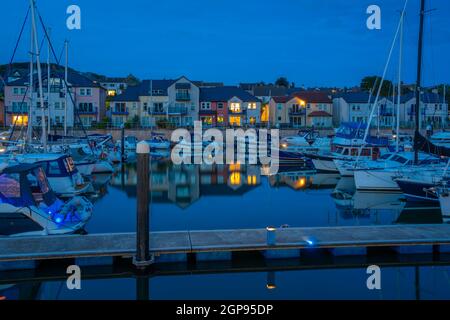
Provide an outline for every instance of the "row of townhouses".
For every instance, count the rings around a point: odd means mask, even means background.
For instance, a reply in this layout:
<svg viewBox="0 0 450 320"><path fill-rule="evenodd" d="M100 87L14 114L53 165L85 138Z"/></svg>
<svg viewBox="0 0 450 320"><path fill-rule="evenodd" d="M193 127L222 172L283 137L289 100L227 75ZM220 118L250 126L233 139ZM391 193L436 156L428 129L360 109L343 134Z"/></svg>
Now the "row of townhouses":
<svg viewBox="0 0 450 320"><path fill-rule="evenodd" d="M64 73L58 72L52 72L49 80L47 74L43 75L42 80L46 122L50 121L52 125L61 126L66 122L68 127L72 127L77 121L81 121L83 125L88 127L95 123L97 123L106 116L106 103L107 91L99 84L92 81L88 78L76 72L68 72L68 90L69 94L65 95ZM36 76L33 85L33 90L30 95L29 88L29 77L24 77L7 83L4 89L4 124L8 126L11 125L26 125L30 119L32 124L36 126L40 125L43 116L38 87L38 82Z"/></svg>
<svg viewBox="0 0 450 320"><path fill-rule="evenodd" d="M266 126L284 128L320 127L327 128L335 127L344 122L367 122L370 116L375 98L367 93L361 92L338 93L326 90L306 90L302 88L287 88L271 86L225 86L221 83L209 83L190 80L184 76L174 80L145 80L136 85L128 85L125 78L112 78L97 82L75 71L69 71L68 76L68 84L69 96L65 96L64 72L51 72L49 82L45 73L43 77L45 117L53 125L63 125L65 120L69 128L81 122L85 127L90 127L106 119L116 128L128 123L143 127L159 126L163 123L169 124L173 127L191 127L195 121L200 120L206 126L226 127L231 126ZM4 87L4 101L0 100L0 122L6 125L26 125L30 119L33 126L39 126L43 115L38 92L38 83L35 76L32 95L29 91L29 78L25 77L11 79ZM446 126L449 118L448 105L443 97L435 93L422 93L421 97L420 112L421 126L432 124L436 127ZM374 113L374 122L382 127L395 127L397 109L397 98L381 98ZM414 122L415 98L412 93L401 96L400 103L400 123L402 127L411 127Z"/></svg>
<svg viewBox="0 0 450 320"><path fill-rule="evenodd" d="M230 86L205 86L189 80L185 76L175 80L145 80L136 86L129 86L124 93L113 97L110 103L110 112L113 126L120 126L129 121L139 121L141 126L146 127L155 126L162 121L166 121L174 126L192 126L194 122L200 120L207 126L248 126L261 124L261 101L257 98L241 88Z"/></svg>

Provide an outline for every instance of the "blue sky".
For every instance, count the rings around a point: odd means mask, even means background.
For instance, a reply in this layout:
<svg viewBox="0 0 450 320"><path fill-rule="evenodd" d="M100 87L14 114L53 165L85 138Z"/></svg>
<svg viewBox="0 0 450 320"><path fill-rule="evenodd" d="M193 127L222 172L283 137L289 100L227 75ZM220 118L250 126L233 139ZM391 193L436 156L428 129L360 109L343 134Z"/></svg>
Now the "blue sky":
<svg viewBox="0 0 450 320"><path fill-rule="evenodd" d="M141 78L173 78L184 75L194 80L223 81L229 84L258 81L270 82L283 75L298 85L315 86L347 86L358 85L362 76L382 73L404 0L151 0L37 0L38 7L47 25L51 27L54 46L59 53L66 38L70 41L71 66L83 71L92 71L112 76L122 76L132 73ZM428 0L427 7L434 10L426 17L424 64L424 84L429 85L445 82L450 83L450 0ZM2 17L0 63L9 62L28 4L28 0L15 0L1 3ZM405 54L403 78L405 82L415 82L416 65L419 0L409 0L405 29ZM382 30L369 31L366 27L366 8L373 3L382 8ZM72 4L80 5L82 15L82 30L69 31L66 27L66 8ZM29 42L27 32L21 42L15 61L26 61ZM388 78L397 77L397 50L388 73Z"/></svg>

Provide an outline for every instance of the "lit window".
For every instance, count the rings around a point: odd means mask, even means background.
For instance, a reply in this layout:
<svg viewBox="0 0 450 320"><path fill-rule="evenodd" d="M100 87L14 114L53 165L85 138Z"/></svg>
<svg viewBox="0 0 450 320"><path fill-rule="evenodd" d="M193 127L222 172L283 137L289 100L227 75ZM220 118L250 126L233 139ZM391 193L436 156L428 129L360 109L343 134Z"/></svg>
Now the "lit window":
<svg viewBox="0 0 450 320"><path fill-rule="evenodd" d="M236 186L236 185L240 185L241 183L241 173L239 172L233 172L230 177L230 184Z"/></svg>
<svg viewBox="0 0 450 320"><path fill-rule="evenodd" d="M234 102L230 104L230 111L238 113L241 112L241 107L240 103Z"/></svg>
<svg viewBox="0 0 450 320"><path fill-rule="evenodd" d="M249 103L248 105L248 109L256 109L256 103Z"/></svg>

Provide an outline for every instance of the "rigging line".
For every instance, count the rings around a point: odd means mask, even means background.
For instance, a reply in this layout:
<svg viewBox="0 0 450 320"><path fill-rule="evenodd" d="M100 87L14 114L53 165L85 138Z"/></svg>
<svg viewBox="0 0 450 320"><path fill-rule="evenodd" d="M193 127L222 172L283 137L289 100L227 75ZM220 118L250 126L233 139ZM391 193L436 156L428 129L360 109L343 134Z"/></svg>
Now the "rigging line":
<svg viewBox="0 0 450 320"><path fill-rule="evenodd" d="M67 89L67 92L73 105L74 113L78 120L80 124L82 130L85 136L88 140L89 142L89 138L87 134L86 129L83 124L81 120L81 118L77 110L74 98L71 91ZM36 9L38 16L46 37L49 41L48 42L53 56L56 61L57 58L52 42L51 42L46 29L45 26L43 19L37 7ZM65 79L65 78L62 77L64 83L67 88L68 88L68 84ZM92 152L94 153L94 151L91 145L92 144L88 144ZM61 66L58 62L58 67L62 67Z"/></svg>
<svg viewBox="0 0 450 320"><path fill-rule="evenodd" d="M7 79L9 76L9 75L14 58L16 53L22 36L27 22L31 7L29 6L23 23L20 31L19 36L17 40L14 48L13 53L8 66Z"/></svg>

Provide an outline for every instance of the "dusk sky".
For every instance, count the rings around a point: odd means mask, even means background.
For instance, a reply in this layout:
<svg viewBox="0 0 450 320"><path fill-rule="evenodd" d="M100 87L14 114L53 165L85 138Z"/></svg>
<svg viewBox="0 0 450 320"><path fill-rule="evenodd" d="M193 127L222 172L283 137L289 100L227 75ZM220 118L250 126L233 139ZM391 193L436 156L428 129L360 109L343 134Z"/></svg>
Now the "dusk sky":
<svg viewBox="0 0 450 320"><path fill-rule="evenodd" d="M111 76L125 76L131 72L141 79L155 78L175 78L184 75L193 80L222 81L228 84L259 81L272 82L279 76L285 76L299 86L348 86L359 85L362 76L382 73L404 0L176 0L108 0L38 0L37 5L47 25L52 28L52 37L56 52L60 53L66 38L70 41L70 66L81 71L90 71ZM424 60L424 84L429 85L450 81L450 0L427 0L427 9L437 9L429 13L426 18ZM2 17L0 63L9 63L27 9L28 0L2 1ZM407 82L415 82L419 13L419 0L409 0L405 25L405 54L403 80ZM373 3L382 8L382 29L370 31L366 26L366 8ZM82 30L69 31L66 27L66 9L71 3L81 7ZM14 62L26 61L29 44L29 29L27 29ZM398 54L396 49L388 75L389 79L396 78Z"/></svg>

